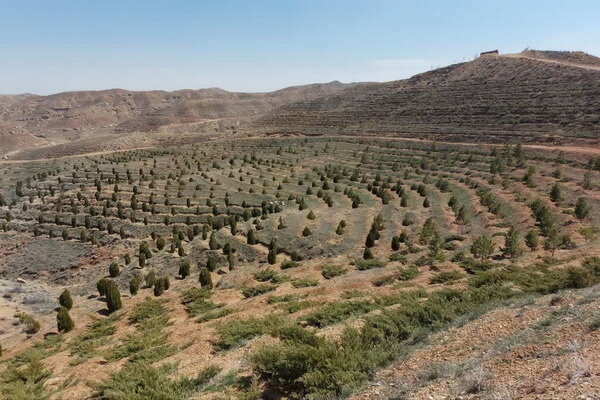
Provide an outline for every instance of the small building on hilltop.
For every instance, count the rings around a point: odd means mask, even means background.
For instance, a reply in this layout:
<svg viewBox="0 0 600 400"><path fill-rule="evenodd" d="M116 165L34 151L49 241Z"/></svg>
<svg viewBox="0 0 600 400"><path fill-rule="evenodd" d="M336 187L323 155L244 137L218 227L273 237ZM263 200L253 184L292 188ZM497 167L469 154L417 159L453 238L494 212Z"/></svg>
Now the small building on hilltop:
<svg viewBox="0 0 600 400"><path fill-rule="evenodd" d="M498 55L499 53L499 51L497 50L492 50L490 51L481 52L480 55L481 56L494 55Z"/></svg>

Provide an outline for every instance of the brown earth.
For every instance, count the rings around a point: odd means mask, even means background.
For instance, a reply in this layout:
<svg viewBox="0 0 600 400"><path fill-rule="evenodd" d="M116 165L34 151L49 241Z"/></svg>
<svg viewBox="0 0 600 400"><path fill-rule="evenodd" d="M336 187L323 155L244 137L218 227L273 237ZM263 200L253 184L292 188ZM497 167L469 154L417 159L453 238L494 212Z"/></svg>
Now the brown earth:
<svg viewBox="0 0 600 400"><path fill-rule="evenodd" d="M598 351L598 331L589 327L598 307L598 286L582 291L544 297L535 301L528 301L495 310L476 320L471 321L434 336L426 346L415 351L407 357L378 372L370 387L353 396L351 400L380 399L530 399L597 399L600 395L600 381Z"/></svg>
<svg viewBox="0 0 600 400"><path fill-rule="evenodd" d="M66 92L47 96L39 96L31 94L0 96L0 155L24 149L46 146L92 141L99 147L104 143L106 135L116 134L121 138L132 132L185 133L233 133L242 125L282 105L297 101L305 101L329 94L347 86L338 82L291 87L268 93L234 93L219 89L183 90L173 92L159 91L140 91L136 92L119 89L96 91Z"/></svg>

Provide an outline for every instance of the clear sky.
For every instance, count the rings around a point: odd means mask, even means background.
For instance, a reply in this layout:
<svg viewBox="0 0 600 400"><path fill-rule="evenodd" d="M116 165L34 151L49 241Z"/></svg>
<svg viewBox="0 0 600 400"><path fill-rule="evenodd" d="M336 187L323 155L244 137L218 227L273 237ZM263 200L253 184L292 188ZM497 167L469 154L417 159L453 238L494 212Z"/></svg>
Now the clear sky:
<svg viewBox="0 0 600 400"><path fill-rule="evenodd" d="M581 50L600 56L600 0L417 0L413 1L369 0L213 0L70 0L0 0L0 93L31 93L46 94L64 91L121 88L136 90L217 87L238 91L267 91L297 84L333 81L384 81L404 78L432 68L470 59L479 52L496 48L505 53L518 52L525 48L561 50Z"/></svg>

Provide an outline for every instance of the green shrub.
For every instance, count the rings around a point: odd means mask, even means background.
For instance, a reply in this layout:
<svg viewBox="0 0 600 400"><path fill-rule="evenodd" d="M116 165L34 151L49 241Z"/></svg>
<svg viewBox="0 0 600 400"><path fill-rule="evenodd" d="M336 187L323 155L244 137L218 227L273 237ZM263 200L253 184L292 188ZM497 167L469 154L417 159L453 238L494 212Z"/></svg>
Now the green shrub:
<svg viewBox="0 0 600 400"><path fill-rule="evenodd" d="M394 274L387 274L373 279L372 281L373 285L378 287L390 284L396 281L398 275Z"/></svg>
<svg viewBox="0 0 600 400"><path fill-rule="evenodd" d="M277 285L264 284L261 284L250 287L246 287L241 289L241 293L242 293L244 297L248 298L253 297L267 293L276 289Z"/></svg>
<svg viewBox="0 0 600 400"><path fill-rule="evenodd" d="M396 252L397 253L393 253L388 257L390 261L395 261L405 264L407 261L406 255Z"/></svg>
<svg viewBox="0 0 600 400"><path fill-rule="evenodd" d="M277 261L277 254L278 250L277 243L275 239L272 239L269 245L269 250L267 260L269 264L274 265Z"/></svg>
<svg viewBox="0 0 600 400"><path fill-rule="evenodd" d="M582 262L582 267L589 271L590 271L591 274L596 276L600 276L600 257L586 257Z"/></svg>
<svg viewBox="0 0 600 400"><path fill-rule="evenodd" d="M139 400L155 399L184 400L194 396L202 388L207 385L209 381L217 375L219 368L214 366L205 367L194 377L186 377L174 380L169 376L175 372L173 365L164 365L156 368L145 363L131 363L126 365L121 369L114 373L107 379L95 385L95 398L108 399L116 399Z"/></svg>
<svg viewBox="0 0 600 400"><path fill-rule="evenodd" d="M319 328L337 323L351 317L361 315L371 311L377 307L371 301L354 301L352 302L331 302L319 308L305 317L304 321L310 325L315 326Z"/></svg>
<svg viewBox="0 0 600 400"><path fill-rule="evenodd" d="M410 280L414 278L419 274L419 270L416 267L412 266L410 267L402 268L398 268L396 275L399 280L405 281Z"/></svg>
<svg viewBox="0 0 600 400"><path fill-rule="evenodd" d="M459 271L444 271L446 272L441 272L437 274L430 279L430 283L435 284L450 284L455 282L463 277L463 273L462 275Z"/></svg>
<svg viewBox="0 0 600 400"><path fill-rule="evenodd" d="M121 271L119 266L118 263L114 262L110 264L109 269L109 273L110 277L115 278L119 276Z"/></svg>
<svg viewBox="0 0 600 400"><path fill-rule="evenodd" d="M51 376L51 370L46 369L38 356L28 359L25 366L21 366L14 363L9 363L6 369L0 374L0 394L2 398L7 399L23 400L34 399L49 399L51 393L45 389L44 385Z"/></svg>
<svg viewBox="0 0 600 400"><path fill-rule="evenodd" d="M318 279L305 278L301 278L299 279L295 279L292 283L293 287L297 288L306 287L310 287L317 286L319 282Z"/></svg>
<svg viewBox="0 0 600 400"><path fill-rule="evenodd" d="M241 346L247 341L251 339L267 333L275 334L280 329L287 324L286 320L278 316L269 316L262 318L250 318L243 320L239 319L235 319L216 325L217 338L214 344L216 349L222 351L232 349Z"/></svg>
<svg viewBox="0 0 600 400"><path fill-rule="evenodd" d="M326 279L330 279L334 277L340 276L346 273L347 271L343 266L339 265L324 265L322 271L322 276Z"/></svg>
<svg viewBox="0 0 600 400"><path fill-rule="evenodd" d="M590 331L594 331L600 329L600 315L595 315L591 320L588 327L589 327Z"/></svg>
<svg viewBox="0 0 600 400"><path fill-rule="evenodd" d="M339 338L333 339L318 336L307 330L286 336L280 334L281 342L263 347L253 354L252 360L253 370L269 380L270 386L295 393L302 398L313 399L346 397L364 383L378 367L386 365L403 352L403 342L412 337L412 342L425 336L423 333L440 329L459 317L469 315L475 315L495 304L525 293L551 293L558 290L594 284L600 281L600 265L596 260L582 262L582 266L556 270L532 266L521 268L512 266L477 272L469 279L469 288L458 290L445 289L430 293L425 302L411 296L390 300L403 306L367 317L361 329L346 327ZM324 326L370 310L377 305L369 302L331 303L318 309L307 317L307 322L315 326ZM381 305L390 304L386 299Z"/></svg>
<svg viewBox="0 0 600 400"><path fill-rule="evenodd" d="M478 260L471 258L466 258L459 262L461 266L469 273L473 274L477 272L490 270L494 268L498 265L492 261Z"/></svg>
<svg viewBox="0 0 600 400"><path fill-rule="evenodd" d="M61 305L57 313L57 328L59 332L70 332L74 328L74 324L69 314L68 309Z"/></svg>
<svg viewBox="0 0 600 400"><path fill-rule="evenodd" d="M264 347L253 354L252 363L254 371L267 378L272 386L293 392L302 398L313 400L327 398L346 397L364 383L377 368L390 362L402 352L401 342L409 338L417 329L425 328L438 329L458 316L477 310L480 304L499 297L504 298L503 293L481 289L470 293L446 290L432 294L427 301L406 300L398 311L389 311L367 318L364 327L360 329L346 327L339 339L333 340L318 336L307 330L300 329L292 335L279 335L283 342ZM331 306L334 312L326 314L345 317L358 313L368 312L374 305L366 301L338 310L339 305ZM316 320L315 325L339 321L340 317L332 319Z"/></svg>
<svg viewBox="0 0 600 400"><path fill-rule="evenodd" d="M306 309L314 307L321 303L316 301L310 300L306 300L304 301L291 301L278 304L278 308L281 309L290 314Z"/></svg>
<svg viewBox="0 0 600 400"><path fill-rule="evenodd" d="M154 286L156 281L156 275L154 271L152 270L148 272L149 273L145 276L145 280L146 286L150 288Z"/></svg>
<svg viewBox="0 0 600 400"><path fill-rule="evenodd" d="M199 315L206 312L214 309L220 307L220 306L207 299L210 295L210 291L204 289L192 288L185 291L182 295L182 302L186 307L187 312L191 315Z"/></svg>
<svg viewBox="0 0 600 400"><path fill-rule="evenodd" d="M488 236L484 235L475 239L470 249L471 252L474 256L483 260L490 257L494 250L494 244Z"/></svg>
<svg viewBox="0 0 600 400"><path fill-rule="evenodd" d="M226 323L220 324L216 327L218 338L215 342L214 345L216 349L221 351L230 349L241 346L246 341L263 334L264 327L261 319L254 318L243 320L233 320Z"/></svg>
<svg viewBox="0 0 600 400"><path fill-rule="evenodd" d="M287 302L299 300L302 297L298 295L286 295L278 296L272 295L267 298L267 303L270 304L284 303Z"/></svg>
<svg viewBox="0 0 600 400"><path fill-rule="evenodd" d="M212 279L210 271L205 267L201 268L200 267L199 280L200 283L203 288L212 289L213 287Z"/></svg>
<svg viewBox="0 0 600 400"><path fill-rule="evenodd" d="M138 293L140 285L141 277L140 279L139 275L134 275L131 279L129 285L129 290L131 295L135 295Z"/></svg>
<svg viewBox="0 0 600 400"><path fill-rule="evenodd" d="M139 303L134 306L129 316L129 318L132 322L137 323L145 321L149 319L166 315L168 311L164 306L164 300L154 299L148 297L143 301Z"/></svg>
<svg viewBox="0 0 600 400"><path fill-rule="evenodd" d="M212 294L210 290L206 288L201 288L193 287L182 292L181 296L181 300L182 304L187 304L195 301L202 300L210 298Z"/></svg>
<svg viewBox="0 0 600 400"><path fill-rule="evenodd" d="M117 285L112 281L108 281L106 284L106 293L105 295L106 299L107 307L110 313L119 310L122 306L121 297Z"/></svg>
<svg viewBox="0 0 600 400"><path fill-rule="evenodd" d="M300 263L293 261L289 260L291 261L286 261L281 265L281 269L286 269L299 267Z"/></svg>
<svg viewBox="0 0 600 400"><path fill-rule="evenodd" d="M179 268L179 276L183 279L190 275L191 270L190 263L187 261L182 261Z"/></svg>
<svg viewBox="0 0 600 400"><path fill-rule="evenodd" d="M221 308L214 311L209 311L204 313L199 317L196 320L197 323L201 323L221 318L230 314L234 311L233 310L226 308Z"/></svg>
<svg viewBox="0 0 600 400"><path fill-rule="evenodd" d="M96 286L99 296L105 296L106 294L106 288L109 281L110 280L104 279L106 278L101 278L101 279L97 281Z"/></svg>
<svg viewBox="0 0 600 400"><path fill-rule="evenodd" d="M165 278L161 277L159 277L158 279L157 277L153 290L154 296L160 297L158 296L160 296L164 293L166 285L164 284L166 283Z"/></svg>
<svg viewBox="0 0 600 400"><path fill-rule="evenodd" d="M68 289L65 289L60 295L58 299L59 301L60 306L61 306L69 310L71 309L73 305L73 301L70 293Z"/></svg>
<svg viewBox="0 0 600 400"><path fill-rule="evenodd" d="M378 259L370 259L366 260L360 259L355 259L353 263L359 271L360 270L365 270L377 268L381 268L385 266L384 262Z"/></svg>
<svg viewBox="0 0 600 400"><path fill-rule="evenodd" d="M268 269L260 271L259 271L253 274L254 278L255 279L260 282L266 282L271 280L277 277L278 273L274 270Z"/></svg>
<svg viewBox="0 0 600 400"><path fill-rule="evenodd" d="M164 302L158 299L146 298L143 302L139 303L132 311L130 318L136 325L136 330L125 338L120 344L111 347L106 357L108 361L115 361L127 357L130 361L145 362L152 363L163 359L177 353L178 349L177 347L169 343L169 333L164 330L169 325L168 310L163 306Z"/></svg>
<svg viewBox="0 0 600 400"><path fill-rule="evenodd" d="M24 325L25 329L24 329L26 333L31 334L33 334L38 333L41 327L40 323L29 314L22 312L20 312L18 318L19 318L19 322Z"/></svg>
<svg viewBox="0 0 600 400"><path fill-rule="evenodd" d="M212 255L209 254L208 259L207 257L206 267L205 267L209 272L213 272L217 270L218 266L216 257Z"/></svg>
<svg viewBox="0 0 600 400"><path fill-rule="evenodd" d="M79 358L75 362L81 362L95 354L96 349L108 342L108 337L112 335L116 332L116 328L114 324L119 318L118 314L113 314L110 316L96 320L82 333L73 339L70 344L71 348L71 354L76 356Z"/></svg>

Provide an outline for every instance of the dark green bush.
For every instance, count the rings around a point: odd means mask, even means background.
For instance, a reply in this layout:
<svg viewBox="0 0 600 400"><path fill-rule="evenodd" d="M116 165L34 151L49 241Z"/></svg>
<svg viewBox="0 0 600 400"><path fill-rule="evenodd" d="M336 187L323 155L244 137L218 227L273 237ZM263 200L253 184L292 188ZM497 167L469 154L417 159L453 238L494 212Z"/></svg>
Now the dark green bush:
<svg viewBox="0 0 600 400"><path fill-rule="evenodd" d="M204 268L200 268L199 279L200 284L203 288L212 289L213 287L212 279L210 271L207 268L203 267Z"/></svg>
<svg viewBox="0 0 600 400"><path fill-rule="evenodd" d="M59 301L60 306L61 306L69 310L71 309L73 305L73 301L70 293L68 289L65 289L60 295L58 299Z"/></svg>
<svg viewBox="0 0 600 400"><path fill-rule="evenodd" d="M366 301L356 301L352 302L335 302L329 303L319 308L304 318L304 321L310 325L318 327L324 327L344 320L353 316L361 315L375 309L376 307L372 302Z"/></svg>
<svg viewBox="0 0 600 400"><path fill-rule="evenodd" d="M343 266L339 265L325 265L322 270L322 274L325 279L330 279L334 277L340 276L346 273L348 271Z"/></svg>
<svg viewBox="0 0 600 400"><path fill-rule="evenodd" d="M70 332L74 328L74 324L70 316L67 308L61 306L57 313L57 328L59 332Z"/></svg>
<svg viewBox="0 0 600 400"><path fill-rule="evenodd" d="M121 271L119 266L118 263L114 262L110 264L109 269L109 273L110 277L115 278L119 276Z"/></svg>
<svg viewBox="0 0 600 400"><path fill-rule="evenodd" d="M292 261L284 261L286 262L282 263L281 268L282 269L296 268L297 267L300 265L298 262Z"/></svg>
<svg viewBox="0 0 600 400"><path fill-rule="evenodd" d="M106 285L106 291L105 295L108 309L110 313L118 310L122 307L121 298L118 287L117 287L116 283L112 281L108 281Z"/></svg>
<svg viewBox="0 0 600 400"><path fill-rule="evenodd" d="M190 263L187 261L182 261L179 268L179 272L178 272L181 278L184 279L188 276L190 275L191 270Z"/></svg>
<svg viewBox="0 0 600 400"><path fill-rule="evenodd" d="M358 270L366 270L376 268L381 268L385 266L384 262L378 259L366 259L368 260L355 259L354 264Z"/></svg>
<svg viewBox="0 0 600 400"><path fill-rule="evenodd" d="M164 306L164 300L154 299L148 297L141 302L135 305L130 313L129 318L132 322L137 323L141 322L157 317L166 315L168 311Z"/></svg>
<svg viewBox="0 0 600 400"><path fill-rule="evenodd" d="M437 274L430 279L430 283L435 284L448 284L456 282L456 281L461 279L464 276L458 271L444 271L446 272L441 272Z"/></svg>
<svg viewBox="0 0 600 400"><path fill-rule="evenodd" d="M292 283L292 285L296 288L317 286L319 282L317 279L305 278L298 278L300 279L295 279Z"/></svg>
<svg viewBox="0 0 600 400"><path fill-rule="evenodd" d="M170 376L174 371L173 365L165 365L158 367L154 367L146 363L138 362L127 364L117 372L113 373L109 378L95 385L96 392L94 396L101 399L116 399L139 400L155 399L184 400L192 397L214 377L219 373L219 368L212 366L205 367L194 377L186 377L173 380Z"/></svg>
<svg viewBox="0 0 600 400"><path fill-rule="evenodd" d="M278 285L272 285L264 283L265 284L254 285L256 286L242 288L241 291L244 297L248 298L253 297L267 293L276 289Z"/></svg>

